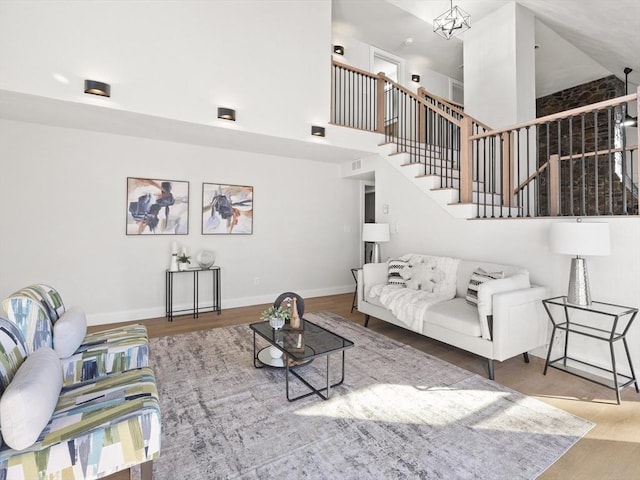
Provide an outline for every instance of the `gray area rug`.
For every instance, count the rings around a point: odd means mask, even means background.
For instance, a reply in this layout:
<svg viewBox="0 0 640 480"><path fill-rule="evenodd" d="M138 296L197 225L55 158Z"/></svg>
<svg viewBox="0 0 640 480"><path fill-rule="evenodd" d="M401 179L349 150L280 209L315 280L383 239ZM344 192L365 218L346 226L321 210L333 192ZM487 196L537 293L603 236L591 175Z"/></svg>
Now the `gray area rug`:
<svg viewBox="0 0 640 480"><path fill-rule="evenodd" d="M151 361L156 374L162 409L162 454L153 467L155 480L251 478L270 479L533 479L551 465L590 429L594 424L514 391L327 312L305 315L309 319L355 342L355 346L346 351L346 376L344 384L331 390L332 397L327 402L314 395L290 404L286 399L284 370L271 368L255 369L252 360L252 331L245 325L202 331L151 340ZM322 358L299 368L318 385L323 385L326 360ZM338 376L340 355L332 355L331 368ZM304 386L294 379L295 394L304 392Z"/></svg>

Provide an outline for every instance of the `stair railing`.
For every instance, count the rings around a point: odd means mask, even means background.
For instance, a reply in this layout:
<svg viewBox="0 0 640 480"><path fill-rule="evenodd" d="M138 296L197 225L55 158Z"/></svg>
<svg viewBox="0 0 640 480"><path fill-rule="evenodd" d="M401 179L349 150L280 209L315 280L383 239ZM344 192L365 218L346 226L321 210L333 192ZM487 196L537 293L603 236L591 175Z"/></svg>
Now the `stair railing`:
<svg viewBox="0 0 640 480"><path fill-rule="evenodd" d="M476 204L476 218L500 218L565 215L576 216L638 214L638 140L629 146L622 125L628 102L640 103L638 93L559 113L495 131L464 113L460 106L420 89L417 95L380 73L376 75L333 61L331 120L334 124L383 134L386 142L395 144L397 153L408 153L409 162L423 164L423 175L439 175L441 188L459 188L459 202Z"/></svg>
<svg viewBox="0 0 640 480"><path fill-rule="evenodd" d="M627 131L622 124L628 102L638 102L638 93L543 117L520 125L470 135L468 149L472 154L471 166L478 181L475 197L476 218L498 218L548 216L585 216L638 214L638 140L627 142Z"/></svg>
<svg viewBox="0 0 640 480"><path fill-rule="evenodd" d="M473 133L480 133L489 129L482 123L464 114L460 106L422 90L417 94L396 83L381 73L375 75L341 63L332 61L332 98L331 121L335 124L384 134L385 143L395 143L396 153L408 153L409 163L419 163L423 165L422 175L438 175L440 188L454 188L470 193L459 197L459 202L470 202L473 179L468 165L461 165L461 159L468 159L465 150L469 144L467 137Z"/></svg>

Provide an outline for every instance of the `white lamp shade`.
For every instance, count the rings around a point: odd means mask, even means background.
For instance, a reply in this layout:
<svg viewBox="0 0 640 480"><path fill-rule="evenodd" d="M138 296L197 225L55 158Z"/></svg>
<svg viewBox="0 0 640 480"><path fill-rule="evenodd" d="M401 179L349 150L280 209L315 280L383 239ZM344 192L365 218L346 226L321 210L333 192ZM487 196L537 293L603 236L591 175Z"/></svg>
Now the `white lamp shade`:
<svg viewBox="0 0 640 480"><path fill-rule="evenodd" d="M610 244L609 227L608 223L560 222L551 225L549 242L551 251L555 253L579 256L586 256L590 255L605 256L610 254Z"/></svg>
<svg viewBox="0 0 640 480"><path fill-rule="evenodd" d="M368 242L386 242L390 240L390 235L389 224L383 223L364 223L363 226L362 237L363 241Z"/></svg>

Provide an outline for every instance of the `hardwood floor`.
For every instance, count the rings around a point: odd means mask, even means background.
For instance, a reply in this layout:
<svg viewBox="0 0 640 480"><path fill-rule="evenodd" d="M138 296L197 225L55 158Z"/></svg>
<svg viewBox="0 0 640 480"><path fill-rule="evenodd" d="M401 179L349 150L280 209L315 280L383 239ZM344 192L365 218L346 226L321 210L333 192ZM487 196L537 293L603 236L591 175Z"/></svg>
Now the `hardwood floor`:
<svg viewBox="0 0 640 480"><path fill-rule="evenodd" d="M640 453L640 397L631 386L622 391L622 405L616 405L614 392L582 379L551 369L543 376L544 359L531 356L531 364L525 364L519 356L503 362L496 362L495 369L496 381L522 393L594 422L596 426L558 461L538 478L545 480L557 479L568 480L579 480L592 479L605 480L640 479L640 470L637 464ZM266 304L225 310L219 315L208 313L195 320L189 316L177 317L170 324L164 317L137 322L147 325L150 338L257 321ZM372 317L369 328L473 372L486 376L486 361L476 356L376 319ZM363 324L364 316L356 311L350 313L352 294L305 299L306 312L331 311L357 323ZM111 480L124 480L129 478L128 472L120 472L107 478ZM91 327L92 332L107 327Z"/></svg>

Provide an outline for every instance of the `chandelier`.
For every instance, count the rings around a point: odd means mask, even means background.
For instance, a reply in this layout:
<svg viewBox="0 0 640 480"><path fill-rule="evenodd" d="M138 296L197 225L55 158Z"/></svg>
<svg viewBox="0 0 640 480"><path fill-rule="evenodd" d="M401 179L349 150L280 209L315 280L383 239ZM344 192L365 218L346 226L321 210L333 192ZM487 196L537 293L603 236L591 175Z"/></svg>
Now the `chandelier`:
<svg viewBox="0 0 640 480"><path fill-rule="evenodd" d="M470 15L458 7L452 5L452 0L450 0L450 9L433 20L434 32L448 40L454 36L463 32L470 28Z"/></svg>

